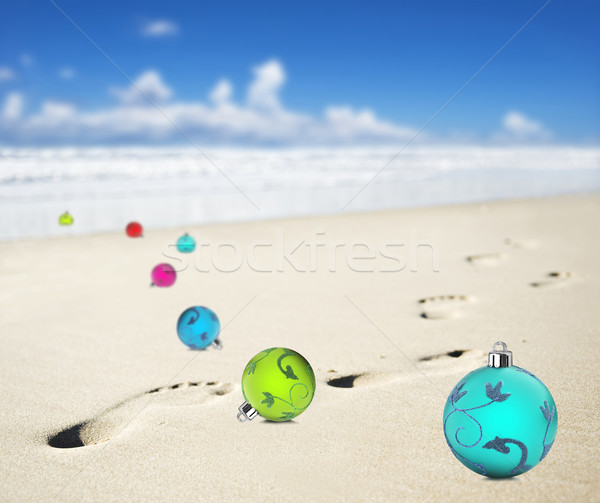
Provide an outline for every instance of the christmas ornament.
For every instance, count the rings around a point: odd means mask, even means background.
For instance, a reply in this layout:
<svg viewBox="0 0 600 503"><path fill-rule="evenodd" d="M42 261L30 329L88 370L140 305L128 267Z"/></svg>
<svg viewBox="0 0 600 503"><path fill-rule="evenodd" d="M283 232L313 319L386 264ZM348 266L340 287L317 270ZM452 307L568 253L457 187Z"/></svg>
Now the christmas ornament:
<svg viewBox="0 0 600 503"><path fill-rule="evenodd" d="M180 316L177 323L177 332L181 341L189 347L193 349L204 349L209 346L220 350L222 346L218 338L220 327L219 319L213 311L203 306L196 306L186 309Z"/></svg>
<svg viewBox="0 0 600 503"><path fill-rule="evenodd" d="M60 226L69 226L73 224L74 220L72 216L70 215L68 211L65 211L64 213L60 215L58 221Z"/></svg>
<svg viewBox="0 0 600 503"><path fill-rule="evenodd" d="M151 274L152 281L151 286L165 287L169 287L175 283L176 277L176 271L170 264L166 263L162 263L155 266L152 271Z"/></svg>
<svg viewBox="0 0 600 503"><path fill-rule="evenodd" d="M253 357L245 367L242 377L242 391L246 401L239 407L238 420L242 421L251 420L258 415L272 421L287 421L301 414L310 404L314 396L316 383L312 368L305 358L297 352L286 348L277 347L264 350Z"/></svg>
<svg viewBox="0 0 600 503"><path fill-rule="evenodd" d="M130 222L126 227L126 233L128 237L134 238L143 237L143 228L141 224L137 222Z"/></svg>
<svg viewBox="0 0 600 503"><path fill-rule="evenodd" d="M512 352L507 350L505 342L496 342L488 357L488 366L480 368L466 375L454 388L448 398L444 409L443 420L444 434L449 447L458 460L474 472L490 477L503 478L519 475L531 469L545 458L553 444L557 430L557 413L554 400L546 386L535 376L526 370L512 365Z"/></svg>
<svg viewBox="0 0 600 503"><path fill-rule="evenodd" d="M178 239L176 245L179 252L184 253L190 253L194 251L196 246L196 243L193 237L190 236L186 233Z"/></svg>

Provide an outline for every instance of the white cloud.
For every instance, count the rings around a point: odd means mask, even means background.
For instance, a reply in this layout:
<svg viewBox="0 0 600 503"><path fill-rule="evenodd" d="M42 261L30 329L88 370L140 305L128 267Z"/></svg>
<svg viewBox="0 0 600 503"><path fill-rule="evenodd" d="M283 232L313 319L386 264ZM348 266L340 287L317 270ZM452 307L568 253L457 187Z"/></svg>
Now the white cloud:
<svg viewBox="0 0 600 503"><path fill-rule="evenodd" d="M209 93L207 103L172 100L173 93L156 70L147 70L135 79L135 84L125 88L110 88L111 93L119 98L119 104L111 108L95 111L76 110L71 104L46 101L37 115L22 118L5 128L0 121L0 140L9 143L18 142L100 143L122 142L139 143L162 141L186 142L173 123L195 141L209 143L301 145L353 145L363 143L383 143L396 144L410 139L417 131L412 128L381 120L369 109L357 110L349 106L328 106L322 115L311 115L287 109L280 101L279 93L286 79L284 68L277 60L271 60L254 68L254 77L248 85L246 103L236 103L232 98L234 86L226 79L219 80ZM160 111L150 104L140 92L138 88L159 105Z"/></svg>
<svg viewBox="0 0 600 503"><path fill-rule="evenodd" d="M172 89L167 86L163 81L161 76L156 70L148 70L134 80L134 83L125 89L115 88L111 89L112 94L118 97L121 102L126 105L141 104L148 103L147 97L156 102L162 102L168 100L172 95Z"/></svg>
<svg viewBox="0 0 600 503"><path fill-rule="evenodd" d="M69 80L74 78L76 74L76 72L73 68L69 67L63 67L58 70L58 74L61 79L65 80Z"/></svg>
<svg viewBox="0 0 600 503"><path fill-rule="evenodd" d="M276 60L271 60L261 65L254 67L253 71L255 77L248 90L248 104L254 108L266 110L276 110L280 108L279 95L279 91L285 82L286 76L284 69L280 62Z"/></svg>
<svg viewBox="0 0 600 503"><path fill-rule="evenodd" d="M20 60L21 65L25 67L29 67L33 65L34 64L34 60L32 56L30 54L26 53L22 53L19 58Z"/></svg>
<svg viewBox="0 0 600 503"><path fill-rule="evenodd" d="M215 104L220 105L229 102L233 93L233 88L230 82L226 79L221 79L210 92L209 97Z"/></svg>
<svg viewBox="0 0 600 503"><path fill-rule="evenodd" d="M496 138L510 140L525 140L546 139L550 137L551 133L539 122L529 118L520 112L514 110L508 112L503 118L502 122L503 130Z"/></svg>
<svg viewBox="0 0 600 503"><path fill-rule="evenodd" d="M24 104L24 99L21 93L17 92L11 92L6 98L5 103L3 109L2 116L7 120L15 121L21 117Z"/></svg>
<svg viewBox="0 0 600 503"><path fill-rule="evenodd" d="M7 67L0 67L0 82L3 82L13 80L16 78L16 74L11 68Z"/></svg>
<svg viewBox="0 0 600 503"><path fill-rule="evenodd" d="M347 106L341 107L329 107L325 110L325 114L327 129L335 133L335 136L351 140L357 135L365 138L371 138L375 140L379 137L385 137L404 136L409 137L415 134L414 130L406 127L401 128L394 124L379 120L371 110L367 109L357 111Z"/></svg>
<svg viewBox="0 0 600 503"><path fill-rule="evenodd" d="M42 115L55 120L60 120L71 117L75 115L76 111L75 107L69 103L52 101L45 101L42 105Z"/></svg>
<svg viewBox="0 0 600 503"><path fill-rule="evenodd" d="M164 19L159 19L155 20L149 21L142 26L140 34L146 37L157 37L174 36L178 34L180 30L178 25L174 22L170 20Z"/></svg>

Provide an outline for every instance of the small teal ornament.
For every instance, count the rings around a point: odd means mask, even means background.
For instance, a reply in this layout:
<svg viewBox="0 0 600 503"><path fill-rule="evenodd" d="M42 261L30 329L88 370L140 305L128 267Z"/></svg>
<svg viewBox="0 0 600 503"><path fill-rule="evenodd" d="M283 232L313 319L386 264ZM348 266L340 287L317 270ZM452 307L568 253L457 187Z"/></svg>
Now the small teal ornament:
<svg viewBox="0 0 600 503"><path fill-rule="evenodd" d="M187 308L180 316L177 323L177 332L179 337L182 342L192 349L202 350L210 346L216 349L221 349L222 345L218 338L220 330L220 323L218 318L214 312L208 308L201 306Z"/></svg>
<svg viewBox="0 0 600 503"><path fill-rule="evenodd" d="M179 252L184 253L190 253L194 251L196 246L196 242L194 238L190 236L186 233L178 239L176 245Z"/></svg>
<svg viewBox="0 0 600 503"><path fill-rule="evenodd" d="M542 381L526 370L512 365L512 352L508 351L505 342L496 342L488 357L488 366L480 368L468 374L454 387L447 400L443 415L444 434L449 447L458 460L474 472L490 477L505 478L519 475L531 469L546 457L553 444L557 430L557 415L556 406L552 396Z"/></svg>

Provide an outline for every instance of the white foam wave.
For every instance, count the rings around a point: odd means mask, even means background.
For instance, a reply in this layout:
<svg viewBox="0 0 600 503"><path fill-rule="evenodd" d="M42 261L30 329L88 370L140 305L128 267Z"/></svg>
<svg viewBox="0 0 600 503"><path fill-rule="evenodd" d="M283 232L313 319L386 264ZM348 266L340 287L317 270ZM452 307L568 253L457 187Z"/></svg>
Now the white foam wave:
<svg viewBox="0 0 600 503"><path fill-rule="evenodd" d="M355 186L364 185L385 166L373 182L379 183L431 179L451 171L551 170L599 170L600 149L589 147L483 147L429 146L400 152L390 148L362 149L294 149L272 150L246 149L221 149L202 152L192 148L161 147L117 148L0 148L0 195L7 197L47 196L54 197L62 193L71 193L117 195L124 192L130 194L194 188L204 193L227 192L235 188L226 178L230 178L241 188L248 191Z"/></svg>

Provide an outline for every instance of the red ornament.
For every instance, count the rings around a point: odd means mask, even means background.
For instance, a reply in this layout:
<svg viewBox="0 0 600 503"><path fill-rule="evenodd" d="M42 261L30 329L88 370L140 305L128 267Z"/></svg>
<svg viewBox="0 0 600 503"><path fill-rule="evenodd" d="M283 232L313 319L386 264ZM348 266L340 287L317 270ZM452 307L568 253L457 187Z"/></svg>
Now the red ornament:
<svg viewBox="0 0 600 503"><path fill-rule="evenodd" d="M131 222L127 225L126 229L126 233L129 237L134 238L143 237L143 228L141 224L137 222Z"/></svg>

